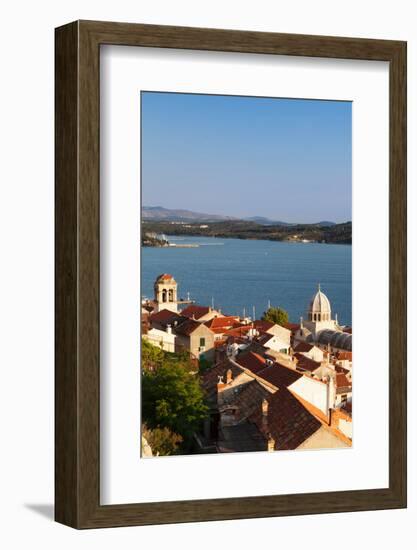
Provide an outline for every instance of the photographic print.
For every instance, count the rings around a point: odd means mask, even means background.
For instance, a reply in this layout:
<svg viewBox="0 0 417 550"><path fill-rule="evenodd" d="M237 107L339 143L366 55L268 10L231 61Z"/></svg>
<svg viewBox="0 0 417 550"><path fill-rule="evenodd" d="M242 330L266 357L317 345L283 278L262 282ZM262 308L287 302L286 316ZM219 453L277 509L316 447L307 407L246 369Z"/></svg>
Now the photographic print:
<svg viewBox="0 0 417 550"><path fill-rule="evenodd" d="M263 452L348 448L352 446L352 102L340 101L195 94L141 91L141 235L141 344L141 433L137 444L142 458L208 453Z"/></svg>

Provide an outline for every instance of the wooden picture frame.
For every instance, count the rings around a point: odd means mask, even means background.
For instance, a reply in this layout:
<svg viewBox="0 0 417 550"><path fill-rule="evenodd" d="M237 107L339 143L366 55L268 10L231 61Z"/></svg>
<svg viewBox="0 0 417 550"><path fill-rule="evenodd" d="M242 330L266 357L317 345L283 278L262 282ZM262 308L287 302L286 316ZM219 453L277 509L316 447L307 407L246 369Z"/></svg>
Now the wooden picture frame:
<svg viewBox="0 0 417 550"><path fill-rule="evenodd" d="M55 472L56 488L55 521L77 528L91 528L249 518L402 508L406 507L406 42L393 41L148 25L85 21L78 21L56 28L56 331ZM100 425L99 279L99 66L100 46L106 44L152 47L364 60L389 61L390 98L389 159L389 233L389 306L390 316L389 339L389 488L382 489L169 502L114 505L100 505L99 429Z"/></svg>

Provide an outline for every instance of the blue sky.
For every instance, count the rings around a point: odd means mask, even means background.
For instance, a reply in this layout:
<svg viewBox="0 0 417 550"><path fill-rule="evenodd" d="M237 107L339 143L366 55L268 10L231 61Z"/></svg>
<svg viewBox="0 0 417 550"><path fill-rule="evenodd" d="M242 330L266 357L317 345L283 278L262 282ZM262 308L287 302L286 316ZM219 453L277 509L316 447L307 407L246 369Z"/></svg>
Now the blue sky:
<svg viewBox="0 0 417 550"><path fill-rule="evenodd" d="M311 223L324 220L339 222L351 220L351 103L311 100L142 92L142 204L146 206L162 206L166 208L182 208L206 213L227 215L239 217L264 216L275 220Z"/></svg>

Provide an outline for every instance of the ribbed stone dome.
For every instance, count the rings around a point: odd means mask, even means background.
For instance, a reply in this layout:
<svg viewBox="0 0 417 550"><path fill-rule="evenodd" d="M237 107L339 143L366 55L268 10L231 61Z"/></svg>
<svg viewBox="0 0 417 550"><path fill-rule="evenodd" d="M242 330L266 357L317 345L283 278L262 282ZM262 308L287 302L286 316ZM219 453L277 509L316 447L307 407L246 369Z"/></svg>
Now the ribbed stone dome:
<svg viewBox="0 0 417 550"><path fill-rule="evenodd" d="M318 291L312 298L310 302L308 313L311 320L331 320L331 307L330 302L326 295L322 292L319 285Z"/></svg>

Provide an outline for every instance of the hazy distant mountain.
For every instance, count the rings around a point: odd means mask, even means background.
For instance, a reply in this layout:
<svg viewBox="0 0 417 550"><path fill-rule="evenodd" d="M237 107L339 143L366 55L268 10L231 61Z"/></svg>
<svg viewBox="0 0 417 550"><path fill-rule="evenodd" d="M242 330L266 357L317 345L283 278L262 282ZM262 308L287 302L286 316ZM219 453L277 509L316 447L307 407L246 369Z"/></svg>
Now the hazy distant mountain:
<svg viewBox="0 0 417 550"><path fill-rule="evenodd" d="M259 224L264 225L270 225L293 226L303 224L304 226L304 222L294 223L285 222L276 220L272 220L268 218L259 216L253 216L255 217L244 218L248 221L252 221ZM337 224L335 222L327 221L320 221L320 222L309 224L307 225L316 225L322 227L329 227Z"/></svg>
<svg viewBox="0 0 417 550"><path fill-rule="evenodd" d="M278 225L287 226L296 225L296 224L280 221L272 220L268 218L260 216L255 216L251 217L245 218L245 220L254 222L258 224L265 225Z"/></svg>
<svg viewBox="0 0 417 550"><path fill-rule="evenodd" d="M316 224L317 225L323 227L328 227L336 225L336 223L331 221L321 221Z"/></svg>
<svg viewBox="0 0 417 550"><path fill-rule="evenodd" d="M204 222L210 222L234 220L239 220L239 218L231 216L226 216L196 212L185 209L170 209L159 206L142 206L142 216L143 220L154 221L163 221ZM260 216L250 217L244 218L245 221L250 221L262 225L270 225L293 226L298 224L274 220ZM335 225L335 223L330 221L321 221L312 225L316 225L322 227L327 227ZM300 224L305 224L301 220Z"/></svg>
<svg viewBox="0 0 417 550"><path fill-rule="evenodd" d="M169 209L159 206L142 206L142 216L144 220L152 220L181 221L217 221L234 220L238 218L228 216L224 216L190 211L185 209Z"/></svg>

